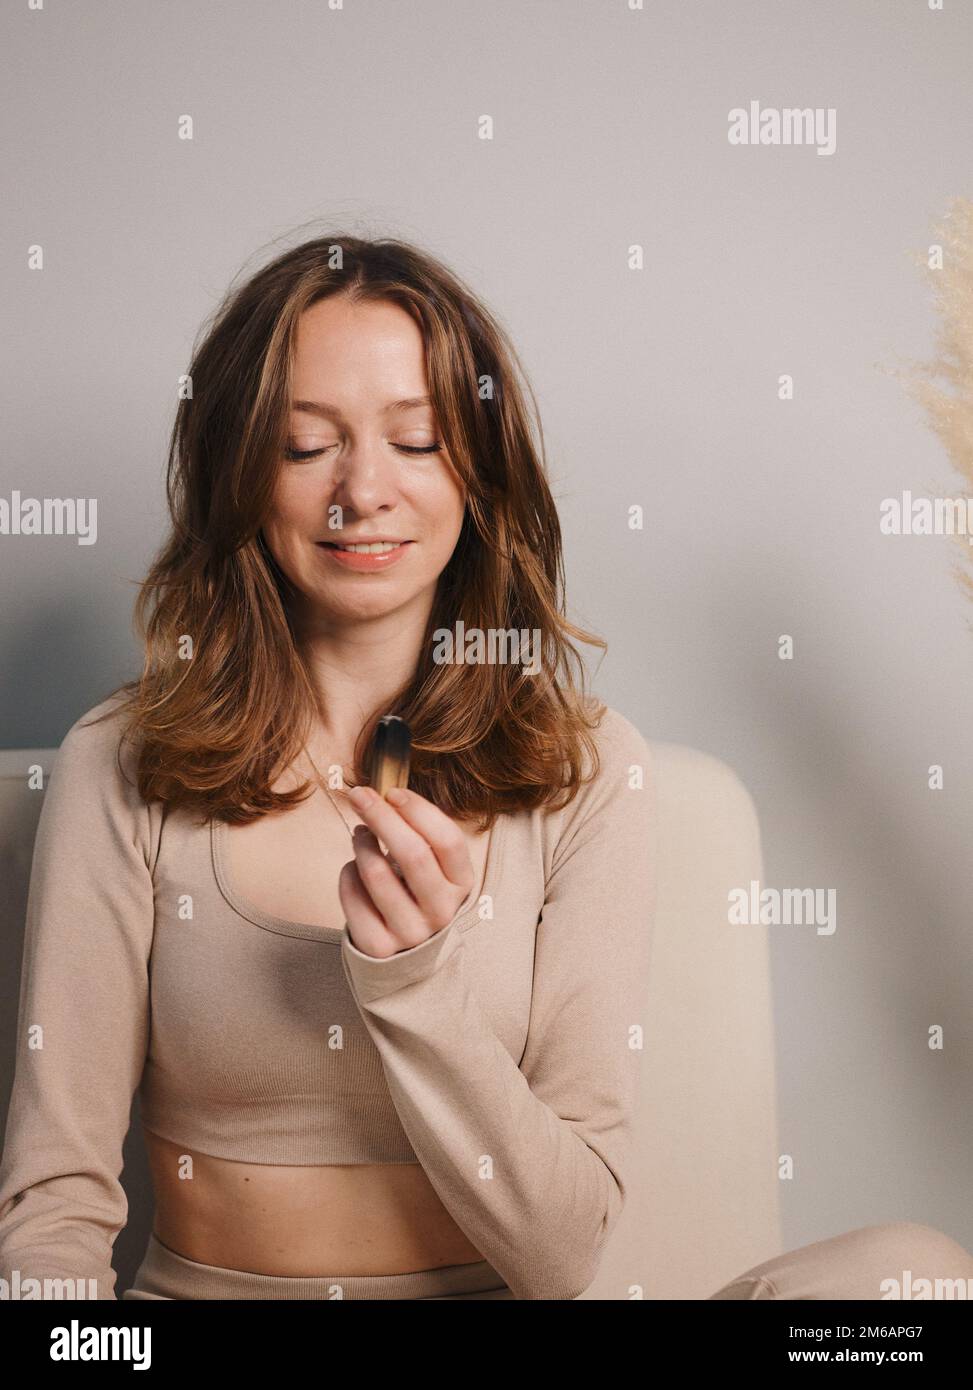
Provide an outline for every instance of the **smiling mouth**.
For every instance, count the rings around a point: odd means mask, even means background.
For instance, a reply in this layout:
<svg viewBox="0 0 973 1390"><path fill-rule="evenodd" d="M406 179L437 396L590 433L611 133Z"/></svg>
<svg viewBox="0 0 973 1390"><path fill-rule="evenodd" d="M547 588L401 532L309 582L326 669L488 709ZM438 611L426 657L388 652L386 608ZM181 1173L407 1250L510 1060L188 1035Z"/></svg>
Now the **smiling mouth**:
<svg viewBox="0 0 973 1390"><path fill-rule="evenodd" d="M393 542L357 543L344 544L332 542L316 542L322 546L335 549L350 553L363 554L382 554L387 553L413 542L406 540Z"/></svg>

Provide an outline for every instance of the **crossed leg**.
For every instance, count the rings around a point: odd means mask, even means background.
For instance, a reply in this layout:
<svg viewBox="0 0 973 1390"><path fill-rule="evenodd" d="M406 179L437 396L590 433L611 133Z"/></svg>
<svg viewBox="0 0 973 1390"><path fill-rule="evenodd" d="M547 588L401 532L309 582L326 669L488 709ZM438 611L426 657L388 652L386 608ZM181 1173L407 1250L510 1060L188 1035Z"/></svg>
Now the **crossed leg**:
<svg viewBox="0 0 973 1390"><path fill-rule="evenodd" d="M921 1223L901 1221L863 1227L792 1250L754 1267L730 1281L711 1296L711 1300L748 1300L771 1299L804 1300L973 1299L973 1255L945 1233Z"/></svg>

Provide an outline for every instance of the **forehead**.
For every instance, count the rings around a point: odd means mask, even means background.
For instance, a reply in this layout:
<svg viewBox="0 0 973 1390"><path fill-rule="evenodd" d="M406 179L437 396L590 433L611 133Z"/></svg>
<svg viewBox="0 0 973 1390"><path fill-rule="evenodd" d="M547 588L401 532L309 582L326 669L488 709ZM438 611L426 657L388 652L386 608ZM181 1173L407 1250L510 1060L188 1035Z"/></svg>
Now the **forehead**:
<svg viewBox="0 0 973 1390"><path fill-rule="evenodd" d="M428 397L424 343L420 326L404 308L387 301L353 302L344 295L320 301L304 312L298 320L292 369L292 400L329 402L340 410L363 407L384 409L398 402Z"/></svg>

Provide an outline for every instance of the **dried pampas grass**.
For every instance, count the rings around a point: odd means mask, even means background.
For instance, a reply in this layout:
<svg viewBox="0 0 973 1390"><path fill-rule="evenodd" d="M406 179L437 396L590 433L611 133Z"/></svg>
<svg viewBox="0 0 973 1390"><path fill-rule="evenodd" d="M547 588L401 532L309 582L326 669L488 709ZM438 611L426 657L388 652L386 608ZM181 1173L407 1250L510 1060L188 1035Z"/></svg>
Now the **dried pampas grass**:
<svg viewBox="0 0 973 1390"><path fill-rule="evenodd" d="M938 322L935 338L935 355L930 363L911 363L906 370L893 373L904 380L905 388L922 405L928 421L945 448L952 465L967 482L967 489L957 488L957 495L966 497L968 514L973 513L973 326L973 201L958 197L950 200L945 218L935 226L935 239L927 254L913 256L932 287ZM972 597L973 579L967 568L971 561L969 536L959 535L954 537L963 547L965 564L956 566L957 578Z"/></svg>

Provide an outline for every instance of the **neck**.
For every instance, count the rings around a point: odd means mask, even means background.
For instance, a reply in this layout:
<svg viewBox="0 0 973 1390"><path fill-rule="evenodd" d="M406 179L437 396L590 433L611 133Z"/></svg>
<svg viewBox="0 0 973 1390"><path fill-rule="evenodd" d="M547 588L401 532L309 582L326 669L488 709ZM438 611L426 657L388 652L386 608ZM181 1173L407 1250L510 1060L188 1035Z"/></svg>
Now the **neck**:
<svg viewBox="0 0 973 1390"><path fill-rule="evenodd" d="M340 763L349 771L356 741L365 721L375 713L384 713L412 677L417 667L431 605L431 601L376 618L343 623L321 615L312 615L299 621L297 639L320 699L322 715L309 737L308 747L316 761L320 753L327 763Z"/></svg>

